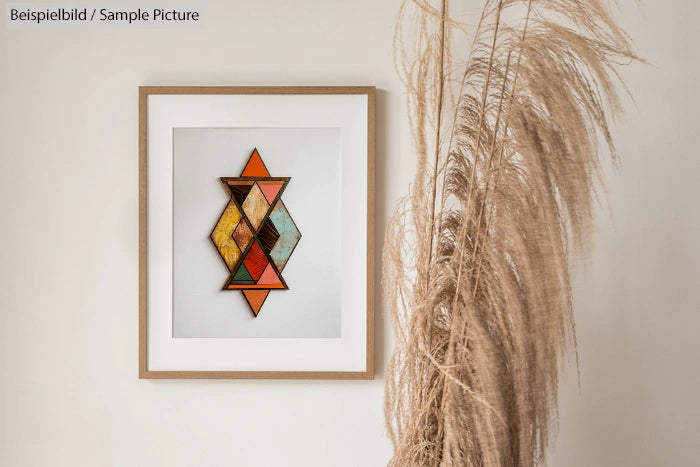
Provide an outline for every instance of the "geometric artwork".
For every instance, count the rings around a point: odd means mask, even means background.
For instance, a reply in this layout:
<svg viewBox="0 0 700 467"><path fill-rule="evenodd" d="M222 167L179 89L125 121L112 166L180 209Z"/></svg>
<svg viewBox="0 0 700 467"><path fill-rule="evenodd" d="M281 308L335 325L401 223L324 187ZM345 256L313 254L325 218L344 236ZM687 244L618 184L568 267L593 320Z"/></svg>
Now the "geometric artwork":
<svg viewBox="0 0 700 467"><path fill-rule="evenodd" d="M271 290L286 290L288 287L281 274L301 237L300 233L281 199L282 195L291 177L271 177L257 150L254 149L244 169L239 177L221 177L220 179L230 195L230 199L210 236L230 274L222 290L241 290L253 314L257 317L267 297Z"/></svg>

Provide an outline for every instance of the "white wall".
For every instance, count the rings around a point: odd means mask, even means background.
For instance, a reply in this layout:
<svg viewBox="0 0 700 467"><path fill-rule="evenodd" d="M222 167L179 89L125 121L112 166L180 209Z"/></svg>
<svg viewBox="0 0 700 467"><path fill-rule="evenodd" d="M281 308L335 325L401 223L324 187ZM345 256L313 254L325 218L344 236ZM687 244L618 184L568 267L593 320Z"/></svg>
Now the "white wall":
<svg viewBox="0 0 700 467"><path fill-rule="evenodd" d="M381 240L389 209L406 188L413 167L402 87L391 64L393 22L400 0L203 1L207 26L199 30L91 31L6 31L3 4L0 25L0 466L384 466L392 451L383 427L382 370L392 344L381 308L377 312L378 379L372 382L146 381L137 380L137 85L376 85L379 89L377 104L377 241ZM614 222L602 211L592 261L577 275L576 298L581 360L581 394L574 370L568 369L562 386L561 431L551 466L692 466L700 453L694 444L700 431L698 359L700 214L694 204L700 194L696 121L700 102L697 19L700 9L693 1L652 2L640 13L626 6L621 19L655 67L632 66L625 74L638 101L617 133L624 168L610 178L610 199Z"/></svg>
<svg viewBox="0 0 700 467"><path fill-rule="evenodd" d="M624 71L624 77L635 98L624 121L617 126L617 143L623 165L618 172L609 171L609 207L599 212L593 253L587 267L578 270L575 299L580 355L581 393L573 365L568 368L561 387L560 434L550 465L578 467L602 466L681 467L698 465L700 457L700 338L700 210L696 205L700 196L700 88L700 31L697 26L700 15L700 4L691 0L676 0L668 2L648 1L640 11L627 4L620 18L650 66L635 65Z"/></svg>

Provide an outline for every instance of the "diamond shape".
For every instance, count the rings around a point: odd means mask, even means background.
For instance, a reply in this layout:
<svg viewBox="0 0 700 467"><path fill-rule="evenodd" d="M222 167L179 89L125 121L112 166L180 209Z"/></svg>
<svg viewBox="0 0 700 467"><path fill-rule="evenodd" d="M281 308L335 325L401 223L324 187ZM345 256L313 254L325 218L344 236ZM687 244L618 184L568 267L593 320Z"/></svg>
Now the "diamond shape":
<svg viewBox="0 0 700 467"><path fill-rule="evenodd" d="M232 235L241 218L241 214L233 201L230 201L221 216L210 236L226 265L231 272L239 260L241 252L234 241Z"/></svg>
<svg viewBox="0 0 700 467"><path fill-rule="evenodd" d="M233 237L237 245L241 250L245 250L249 244L252 239L254 235L248 226L247 222L245 220L241 220L233 233Z"/></svg>
<svg viewBox="0 0 700 467"><path fill-rule="evenodd" d="M279 238L270 252L270 256L273 261L279 270L282 271L294 250L300 239L301 235L282 201L277 202L270 215L270 219L280 234Z"/></svg>
<svg viewBox="0 0 700 467"><path fill-rule="evenodd" d="M269 205L264 195L258 186L255 183L242 205L243 210L254 229L258 229L266 215L269 208Z"/></svg>
<svg viewBox="0 0 700 467"><path fill-rule="evenodd" d="M244 260L244 264L254 281L258 281L269 262L258 242L254 242Z"/></svg>
<svg viewBox="0 0 700 467"><path fill-rule="evenodd" d="M258 232L258 239L261 245L265 252L269 255L271 251L277 242L280 236L271 219L268 217L265 221L261 227Z"/></svg>

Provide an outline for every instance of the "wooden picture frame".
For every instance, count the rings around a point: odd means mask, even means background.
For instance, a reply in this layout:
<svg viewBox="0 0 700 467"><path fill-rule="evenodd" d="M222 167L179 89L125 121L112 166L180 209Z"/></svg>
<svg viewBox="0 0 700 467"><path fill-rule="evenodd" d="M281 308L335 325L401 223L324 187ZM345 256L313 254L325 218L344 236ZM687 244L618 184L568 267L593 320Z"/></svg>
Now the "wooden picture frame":
<svg viewBox="0 0 700 467"><path fill-rule="evenodd" d="M194 87L142 86L139 92L139 379L374 379L374 215L375 87ZM337 240L340 272L339 337L242 337L176 336L175 308L181 306L176 285L177 259L176 225L186 224L188 231L195 222L175 223L177 208L176 153L176 135L203 140L210 134L219 135L218 131L284 131L305 142L307 134L331 135L327 139L333 144L335 132L339 133L340 180L339 211L342 239ZM205 236L211 234L211 225L195 225L195 230ZM299 226L304 236L318 227L308 222ZM367 188L357 196L346 196L351 186ZM200 163L184 156L177 156L195 168ZM239 175L233 168L230 173L221 173L222 179ZM365 250L363 255L345 254L356 249ZM242 141L225 133L224 141ZM232 168L243 155L232 156ZM212 299L220 300L225 292L215 295L211 292ZM345 234L350 227L363 230ZM298 158L295 165L304 165L304 158ZM305 300L299 291L294 299ZM272 176L287 177L283 172ZM305 297L311 303L314 297Z"/></svg>

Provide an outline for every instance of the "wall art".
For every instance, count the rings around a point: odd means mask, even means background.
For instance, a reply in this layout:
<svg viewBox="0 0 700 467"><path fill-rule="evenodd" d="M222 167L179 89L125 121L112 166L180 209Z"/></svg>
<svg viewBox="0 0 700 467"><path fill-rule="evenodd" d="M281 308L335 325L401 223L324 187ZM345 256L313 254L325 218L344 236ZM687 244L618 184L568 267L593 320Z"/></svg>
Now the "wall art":
<svg viewBox="0 0 700 467"><path fill-rule="evenodd" d="M300 239L301 235L280 197L290 180L289 177L271 177L258 152L256 147L239 177L222 177L221 181L230 194L230 198L210 237L230 273L222 290L241 290L253 314L257 317L270 291L274 289L288 289L281 273Z"/></svg>
<svg viewBox="0 0 700 467"><path fill-rule="evenodd" d="M140 332L139 373L141 378L271 378L372 379L373 373L373 259L374 87L140 87Z"/></svg>

